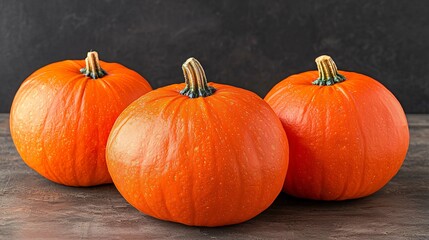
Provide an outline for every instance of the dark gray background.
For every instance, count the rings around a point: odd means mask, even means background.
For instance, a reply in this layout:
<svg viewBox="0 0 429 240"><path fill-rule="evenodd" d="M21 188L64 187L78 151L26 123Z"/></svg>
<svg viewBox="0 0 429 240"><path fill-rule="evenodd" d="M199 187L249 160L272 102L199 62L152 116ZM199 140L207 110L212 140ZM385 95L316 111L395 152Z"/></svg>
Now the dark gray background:
<svg viewBox="0 0 429 240"><path fill-rule="evenodd" d="M190 56L196 57L204 65L209 81L231 84L251 90L263 97L276 83L291 74L315 69L314 58L322 54L329 54L334 58L340 69L360 72L373 77L381 82L396 95L407 113L429 113L429 0L397 0L367 1L349 0L299 1L295 0L233 1L201 1L197 0L175 1L120 1L116 0L66 1L0 0L0 47L1 85L0 112L8 112L14 95L22 81L35 70L49 63L66 59L83 59L89 49L98 50L102 60L121 63L145 76L154 88L182 81L181 63Z"/></svg>

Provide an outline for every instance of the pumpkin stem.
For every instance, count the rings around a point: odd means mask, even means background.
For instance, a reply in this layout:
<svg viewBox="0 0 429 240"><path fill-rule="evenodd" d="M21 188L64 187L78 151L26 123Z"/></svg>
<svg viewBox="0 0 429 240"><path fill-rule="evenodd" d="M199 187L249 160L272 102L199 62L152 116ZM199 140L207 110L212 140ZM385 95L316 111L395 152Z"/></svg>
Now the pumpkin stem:
<svg viewBox="0 0 429 240"><path fill-rule="evenodd" d="M318 86L327 85L332 85L343 81L347 79L342 75L338 73L338 71L337 67L335 63L331 57L326 55L323 55L317 58L316 57L315 63L316 62L319 74L319 78L314 81L313 82L314 85L320 85Z"/></svg>
<svg viewBox="0 0 429 240"><path fill-rule="evenodd" d="M208 85L205 73L199 61L192 57L185 62L182 66L183 71L186 85L184 89L180 91L180 94L187 96L191 98L206 97L211 95L217 90L213 87Z"/></svg>
<svg viewBox="0 0 429 240"><path fill-rule="evenodd" d="M100 78L108 74L103 70L100 65L98 54L96 51L92 51L87 52L87 56L85 60L86 64L85 68L80 69L80 72L84 74L85 76L90 77L94 79Z"/></svg>

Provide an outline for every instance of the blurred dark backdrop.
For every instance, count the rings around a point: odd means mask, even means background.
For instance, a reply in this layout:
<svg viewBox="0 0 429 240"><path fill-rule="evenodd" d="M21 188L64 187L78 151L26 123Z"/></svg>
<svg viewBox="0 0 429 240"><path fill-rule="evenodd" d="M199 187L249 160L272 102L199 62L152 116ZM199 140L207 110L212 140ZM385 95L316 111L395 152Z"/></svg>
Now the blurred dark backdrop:
<svg viewBox="0 0 429 240"><path fill-rule="evenodd" d="M328 54L333 57L340 69L364 73L380 81L397 96L407 113L429 113L429 0L365 0L326 0L322 1L272 0L248 1L241 0L217 1L186 0L182 1L95 0L89 1L67 0L0 0L0 47L1 85L0 112L8 112L15 93L23 80L35 70L49 63L66 59L84 59L88 50L94 49L98 51L102 60L121 63L145 76L154 88L183 81L181 65L190 55L200 60L205 68L208 80L238 86L254 91L262 97L279 81L291 74L315 69L314 59L320 54Z"/></svg>

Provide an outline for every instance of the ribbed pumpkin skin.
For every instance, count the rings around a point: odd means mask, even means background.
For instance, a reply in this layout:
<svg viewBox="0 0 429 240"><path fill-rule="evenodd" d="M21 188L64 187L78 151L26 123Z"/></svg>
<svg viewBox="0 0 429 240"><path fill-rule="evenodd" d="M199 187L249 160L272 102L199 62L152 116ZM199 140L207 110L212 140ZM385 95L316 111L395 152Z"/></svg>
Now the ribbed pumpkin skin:
<svg viewBox="0 0 429 240"><path fill-rule="evenodd" d="M159 219L197 226L220 226L243 222L255 216L270 206L282 188L288 165L288 143L286 135L278 118L269 106L255 94L245 90L225 85L209 83L218 90L209 97L190 98L179 93L186 84L172 85L155 90L143 96L129 106L118 118L112 130L107 147L107 164L115 185L126 200L140 211Z"/></svg>
<svg viewBox="0 0 429 240"><path fill-rule="evenodd" d="M94 79L85 76L78 71L85 66L85 61L69 60L48 65L36 71L25 80L17 92L12 105L10 117L10 126L12 138L20 155L27 165L49 180L62 184L72 186L92 186L111 182L105 161L105 146L112 126L118 115L133 101L152 89L145 79L135 72L126 68L120 64L101 62L101 66L109 74L102 78Z"/></svg>
<svg viewBox="0 0 429 240"><path fill-rule="evenodd" d="M382 188L399 170L407 152L409 141L409 133L406 117L400 104L394 96L382 85L370 77L357 73L340 71L346 78L345 82L337 83L331 86L320 86L312 85L312 81L318 78L318 71L311 71L288 77L273 88L268 94L265 99L279 116L289 139L290 149L290 163L283 191L297 197L322 200L339 200L359 198L372 194Z"/></svg>

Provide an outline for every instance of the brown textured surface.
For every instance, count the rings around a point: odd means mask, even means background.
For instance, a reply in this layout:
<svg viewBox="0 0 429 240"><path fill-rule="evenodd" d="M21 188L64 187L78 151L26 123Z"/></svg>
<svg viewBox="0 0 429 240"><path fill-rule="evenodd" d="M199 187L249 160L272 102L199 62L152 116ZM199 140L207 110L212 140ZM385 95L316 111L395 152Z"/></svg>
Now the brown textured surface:
<svg viewBox="0 0 429 240"><path fill-rule="evenodd" d="M144 215L133 208L123 199L112 185L87 188L64 187L46 180L27 167L21 160L14 147L10 137L8 125L8 114L0 114L0 239L44 239L48 238L69 239L105 238L120 239L239 239L265 239L269 238L290 239L429 239L429 115L409 115L411 142L406 161L398 174L387 186L372 196L358 200L339 202L320 202L297 199L281 194L270 208L255 218L245 223L233 226L218 228L198 228L160 221Z"/></svg>

